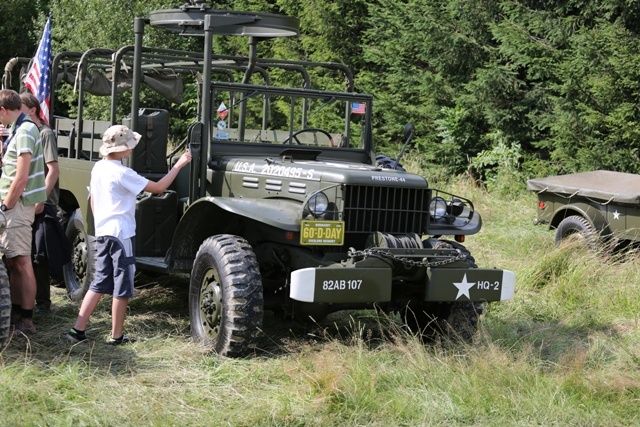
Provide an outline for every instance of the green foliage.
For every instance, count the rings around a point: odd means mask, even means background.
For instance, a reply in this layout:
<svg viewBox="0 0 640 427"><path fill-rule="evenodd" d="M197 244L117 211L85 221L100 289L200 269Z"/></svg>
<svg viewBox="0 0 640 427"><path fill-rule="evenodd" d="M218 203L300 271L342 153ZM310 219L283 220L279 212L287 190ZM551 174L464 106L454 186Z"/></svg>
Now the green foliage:
<svg viewBox="0 0 640 427"><path fill-rule="evenodd" d="M185 85L185 91L183 95L183 103L175 107L176 111L179 113L178 116L186 119L181 120L177 118L173 118L172 128L174 135L186 135L189 125L194 122L198 116L198 105L197 83L189 83Z"/></svg>
<svg viewBox="0 0 640 427"><path fill-rule="evenodd" d="M637 24L630 22L629 17L638 14L638 5L622 8L614 2L582 2L580 7L512 1L505 1L501 3L504 18L491 27L499 45L494 63L510 71L513 93L505 92L501 103L493 102L488 106L481 104L488 112L491 126L498 126L513 140L519 141L527 154L535 154L539 159L551 160L564 172L597 169L607 169L634 172L638 169L638 150L637 109L640 67L637 60L638 41L635 29ZM485 84L480 87L497 87Z"/></svg>
<svg viewBox="0 0 640 427"><path fill-rule="evenodd" d="M448 108L450 107L443 107L440 114L440 118L435 120L436 129L439 142L432 144L424 144L427 146L425 157L428 161L442 165L449 169L453 174L458 174L464 171L469 163L470 159L478 153L482 148L482 143L478 139L479 133L473 115L473 113L460 107Z"/></svg>
<svg viewBox="0 0 640 427"><path fill-rule="evenodd" d="M456 108L456 98L464 91L464 86L472 79L476 69L483 64L488 56L487 46L491 43L485 20L490 20L495 10L492 2L439 1L435 2L410 1L404 2L386 0L370 4L367 31L364 38L363 56L368 66L358 76L361 89L374 94L377 100L376 127L379 145L393 140L394 123L414 122L417 128L416 145L428 156L458 169L466 155L472 155L476 152L466 153L462 146L452 151L447 147L446 153L438 153L437 145L440 141L438 120L451 121L447 116L448 108ZM459 106L465 113L466 125L476 128L473 135L469 134L464 138L466 142L482 140L483 124L475 122L477 117L481 117L465 106Z"/></svg>
<svg viewBox="0 0 640 427"><path fill-rule="evenodd" d="M640 43L636 35L617 24L612 24L600 19L595 19L592 28L580 28L571 39L571 51L559 70L561 81L557 105L554 112L556 118L551 127L553 136L547 145L553 158L563 165L567 171L590 169L608 169L632 172L637 172L640 165L638 155L640 131L638 104L640 100L640 67L638 63Z"/></svg>
<svg viewBox="0 0 640 427"><path fill-rule="evenodd" d="M0 4L0 32L1 36L0 59L0 65L4 66L11 58L23 58L27 60L34 55L44 26L46 10L39 0L3 0ZM16 66L14 72L7 75L3 82L11 89L18 90L20 85L20 66ZM22 64L25 68L27 63Z"/></svg>
<svg viewBox="0 0 640 427"><path fill-rule="evenodd" d="M544 2L528 0L441 0L425 2L418 0L307 0L221 0L209 3L213 8L287 14L300 19L301 37L278 38L258 43L258 55L268 58L338 62L350 66L355 74L355 90L375 95L374 133L379 152L398 152L402 126L409 121L416 125L417 132L414 144L426 162L445 168L450 173L462 173L479 153L493 153L495 134L520 147L522 171L526 176L597 169L635 172L640 169L640 3L615 0L584 0L568 2ZM54 54L64 50L79 51L97 47L114 49L133 42L133 17L148 15L151 10L179 7L183 2L172 0L23 0L8 0L0 4L0 28L4 36L0 63L14 56L32 56L48 11L52 11ZM177 36L146 28L143 42L147 45L201 51L202 39ZM197 98L194 89L185 94L186 106L171 105L150 93L145 95L146 104L170 108L179 133L194 119L192 104ZM312 88L344 90L347 82L342 72L312 68L309 73ZM243 37L215 37L213 53L227 55L248 55L247 40ZM270 66L271 83L299 87L303 84L299 73ZM63 92L55 109L63 114L73 111L76 102L70 92ZM95 100L88 110L104 117L106 102ZM126 114L126 94L117 110ZM258 76L251 82L263 84Z"/></svg>
<svg viewBox="0 0 640 427"><path fill-rule="evenodd" d="M176 2L171 0L84 0L80 2L73 0L51 0L51 11L54 23L52 27L52 33L55 43L54 52L58 53L66 50L82 52L95 47L114 49L133 44L134 40L134 33L133 29L134 17L147 15L151 11L159 9L176 9ZM145 35L145 44L152 46L162 46L168 48L187 48L196 46L192 39L178 37L158 31L147 31Z"/></svg>
<svg viewBox="0 0 640 427"><path fill-rule="evenodd" d="M471 160L469 167L474 175L487 185L488 189L504 196L511 194L517 194L525 189L519 165L522 158L521 146L517 143L509 143L503 134L497 132L488 136L492 141L490 150L484 150Z"/></svg>
<svg viewBox="0 0 640 427"><path fill-rule="evenodd" d="M38 42L41 35L42 28L36 31L38 15L42 12L39 5L40 2L33 0L24 1L20 0L4 0L0 5L0 27L2 30L2 48L0 51L0 61L4 63L11 58L18 56L21 57L31 57L35 51Z"/></svg>

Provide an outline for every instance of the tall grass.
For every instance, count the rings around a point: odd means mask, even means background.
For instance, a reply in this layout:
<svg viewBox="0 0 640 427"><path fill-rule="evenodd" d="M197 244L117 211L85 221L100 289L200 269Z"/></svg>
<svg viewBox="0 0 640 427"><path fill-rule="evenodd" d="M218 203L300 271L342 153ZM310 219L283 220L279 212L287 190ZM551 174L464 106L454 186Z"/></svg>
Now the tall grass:
<svg viewBox="0 0 640 427"><path fill-rule="evenodd" d="M291 325L268 316L265 322L265 340L256 357L237 361L218 357L190 340L185 280L139 278L138 295L132 300L126 330L140 340L129 346L110 348L103 343L110 331L109 300L104 300L93 317L88 332L92 343L70 346L62 337L77 315L77 305L65 299L63 290L54 289L54 312L35 318L39 331L33 338L14 337L0 355L0 425L97 426L214 426L627 426L640 425L640 259L632 249L619 257L586 251L577 246L554 247L552 233L543 226L534 226L535 196L525 193L505 198L488 194L465 180L437 183L437 187L472 199L485 222L482 231L466 241L479 266L511 269L518 275L515 299L491 305L473 345L439 343L425 346L401 329L394 318L380 318L370 312L337 313L318 326Z"/></svg>

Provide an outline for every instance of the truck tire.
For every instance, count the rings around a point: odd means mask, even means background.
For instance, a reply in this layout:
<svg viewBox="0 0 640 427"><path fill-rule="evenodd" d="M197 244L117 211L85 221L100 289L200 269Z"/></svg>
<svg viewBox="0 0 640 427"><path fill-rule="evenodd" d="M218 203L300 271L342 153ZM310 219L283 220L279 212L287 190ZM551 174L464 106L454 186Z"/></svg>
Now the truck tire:
<svg viewBox="0 0 640 427"><path fill-rule="evenodd" d="M556 230L555 237L555 244L559 245L564 241L572 236L580 238L586 243L588 247L593 248L597 247L598 234L593 226L584 217L577 215L573 215L565 218L561 221Z"/></svg>
<svg viewBox="0 0 640 427"><path fill-rule="evenodd" d="M11 303L10 288L7 271L4 262L0 261L0 351L3 349L8 340L10 333Z"/></svg>
<svg viewBox="0 0 640 427"><path fill-rule="evenodd" d="M264 312L263 286L256 257L250 244L241 237L230 235L219 235L207 238L201 245L196 255L191 274L189 294L189 308L192 337L224 357L243 357L253 352L261 331Z"/></svg>
<svg viewBox="0 0 640 427"><path fill-rule="evenodd" d="M454 341L471 342L477 330L478 322L486 307L486 303L476 302L436 302L412 301L404 307L401 314L403 320L411 332L425 341L430 341L439 336L447 337ZM435 249L442 248L451 248L459 250L466 255L465 262L472 268L477 268L474 258L466 247L454 241L440 239L431 247Z"/></svg>
<svg viewBox="0 0 640 427"><path fill-rule="evenodd" d="M81 301L88 290L94 276L95 270L96 248L95 237L89 235L85 232L79 209L71 215L67 225L66 236L71 245L71 262L67 264L63 267L64 280L68 297L73 301Z"/></svg>
<svg viewBox="0 0 640 427"><path fill-rule="evenodd" d="M398 163L393 159L391 157L380 154L376 154L375 158L376 166L388 169L393 169L402 171L406 171L402 164Z"/></svg>

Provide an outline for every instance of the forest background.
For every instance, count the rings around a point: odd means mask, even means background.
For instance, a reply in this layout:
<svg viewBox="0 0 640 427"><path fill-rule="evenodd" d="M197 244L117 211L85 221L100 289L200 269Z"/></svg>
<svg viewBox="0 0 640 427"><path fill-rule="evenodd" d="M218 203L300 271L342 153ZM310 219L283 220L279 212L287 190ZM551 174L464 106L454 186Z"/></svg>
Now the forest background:
<svg viewBox="0 0 640 427"><path fill-rule="evenodd" d="M635 173L639 170L640 126L640 2L621 0L518 1L510 0L225 0L208 2L215 9L266 11L300 18L301 37L276 39L258 46L263 57L342 62L355 71L356 91L375 95L374 124L378 151L395 155L403 124L411 121L417 127L416 149L424 166L437 165L438 174L449 175L470 172L490 187L503 189L506 181L522 189L527 177L601 169ZM82 51L97 47L116 49L133 42L133 17L146 15L154 9L178 8L185 2L164 0L6 0L0 3L0 66L13 57L33 57L47 16L51 12L54 55L65 50ZM196 39L164 38L162 34L146 32L145 45L201 50ZM215 53L246 55L246 39L229 37L215 40ZM61 96L53 109L56 114L73 114L71 88L65 96ZM188 93L185 104L168 106L177 121L189 119ZM88 109L105 113L109 101L96 102ZM325 83L322 76L313 76Z"/></svg>

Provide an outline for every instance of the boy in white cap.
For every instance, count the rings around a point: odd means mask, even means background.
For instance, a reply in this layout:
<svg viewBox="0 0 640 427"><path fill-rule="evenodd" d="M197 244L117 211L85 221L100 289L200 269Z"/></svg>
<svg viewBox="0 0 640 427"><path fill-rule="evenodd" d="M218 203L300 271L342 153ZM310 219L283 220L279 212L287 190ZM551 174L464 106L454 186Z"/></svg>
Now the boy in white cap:
<svg viewBox="0 0 640 427"><path fill-rule="evenodd" d="M87 293L84 298L75 324L66 335L71 342L76 343L87 340L85 332L90 316L104 293L113 295L112 308L112 327L110 345L118 345L131 342L123 332L124 323L128 301L134 294L135 255L133 249L135 234L135 218L136 196L143 191L159 194L165 191L177 176L179 171L192 160L191 152L186 151L168 173L157 182L148 180L122 164L122 160L128 158L142 136L123 125L114 125L105 131L99 154L104 158L96 163L91 173L90 190L90 200L94 217L97 252L94 278Z"/></svg>

